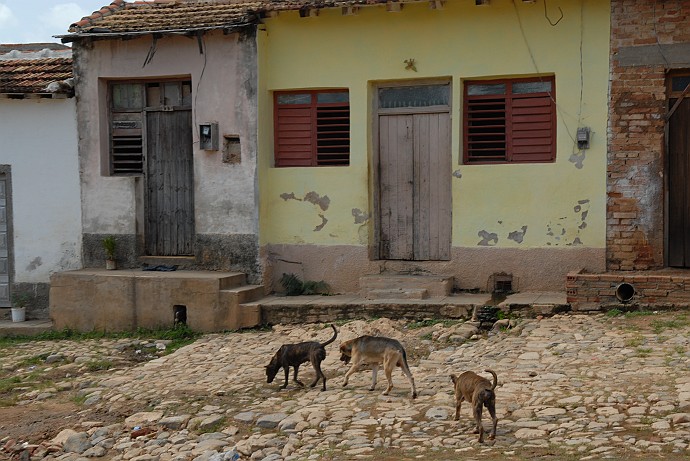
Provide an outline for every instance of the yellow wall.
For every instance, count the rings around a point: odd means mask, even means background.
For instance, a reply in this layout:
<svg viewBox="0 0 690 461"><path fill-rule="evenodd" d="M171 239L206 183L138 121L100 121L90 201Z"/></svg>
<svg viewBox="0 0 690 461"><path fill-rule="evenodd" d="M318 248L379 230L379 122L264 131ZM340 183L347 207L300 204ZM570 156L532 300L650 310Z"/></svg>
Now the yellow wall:
<svg viewBox="0 0 690 461"><path fill-rule="evenodd" d="M367 245L373 222L370 171L372 154L371 99L377 81L447 77L452 78L452 172L453 215L452 244L456 247L477 247L479 230L498 234L496 247L531 248L577 245L593 248L605 247L606 148L609 30L609 1L596 0L553 0L548 3L550 19L555 22L563 11L563 18L554 27L548 23L541 0L532 5L510 0L492 0L489 6L475 6L472 0L447 0L442 10L431 10L428 3L408 4L398 13L386 12L385 6L364 7L354 16L342 16L340 9L321 10L318 17L300 18L296 12L287 12L266 20L265 29L259 33L259 151L261 244ZM557 161L550 164L462 165L461 138L462 79L532 75L555 74L558 112ZM273 168L273 90L342 87L350 90L351 118L351 163L350 167ZM571 160L577 126L592 127L592 144L580 166ZM522 244L508 238L508 233L519 230L528 226ZM369 215L371 219L363 224L354 218L353 208ZM404 59L415 58L418 72L405 69ZM328 196L329 204L324 210L323 197Z"/></svg>

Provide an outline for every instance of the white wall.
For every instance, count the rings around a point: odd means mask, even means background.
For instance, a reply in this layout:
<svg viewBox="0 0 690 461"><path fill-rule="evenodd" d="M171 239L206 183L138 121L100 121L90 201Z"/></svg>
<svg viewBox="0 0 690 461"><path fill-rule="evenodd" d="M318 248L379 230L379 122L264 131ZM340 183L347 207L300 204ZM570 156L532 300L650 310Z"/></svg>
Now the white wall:
<svg viewBox="0 0 690 461"><path fill-rule="evenodd" d="M14 283L49 283L50 274L54 272L81 268L81 218L75 99L0 99L0 164L11 166L11 189L14 262Z"/></svg>

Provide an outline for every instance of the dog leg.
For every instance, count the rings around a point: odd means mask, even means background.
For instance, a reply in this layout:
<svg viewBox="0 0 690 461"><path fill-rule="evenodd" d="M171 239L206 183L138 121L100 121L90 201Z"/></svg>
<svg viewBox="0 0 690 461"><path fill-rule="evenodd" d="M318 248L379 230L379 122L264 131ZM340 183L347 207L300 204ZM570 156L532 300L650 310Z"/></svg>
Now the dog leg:
<svg viewBox="0 0 690 461"><path fill-rule="evenodd" d="M487 408L492 419L492 430L489 436L489 440L494 440L496 435L497 425L497 420L495 408L495 400L492 399L487 405Z"/></svg>
<svg viewBox="0 0 690 461"><path fill-rule="evenodd" d="M318 383L319 379L322 379L322 391L326 391L326 379L325 374L322 372L319 361L314 361L312 364L316 375L313 382L309 386L313 388Z"/></svg>
<svg viewBox="0 0 690 461"><path fill-rule="evenodd" d="M483 403L481 399L477 399L477 401L473 403L473 410L476 427L475 433L479 434L478 442L483 444L484 440L484 431L482 423L482 415Z"/></svg>
<svg viewBox="0 0 690 461"><path fill-rule="evenodd" d="M411 398L414 399L417 397L417 393L415 384L414 379L410 370L406 363L405 363L401 361L399 365L407 378L411 386Z"/></svg>
<svg viewBox="0 0 690 461"><path fill-rule="evenodd" d="M376 384L377 381L378 363L372 365L372 382L371 386L369 390L374 392Z"/></svg>
<svg viewBox="0 0 690 461"><path fill-rule="evenodd" d="M289 365L288 367L287 365L283 367L285 376L284 380L284 384L280 387L280 389L284 389L287 388L289 376Z"/></svg>
<svg viewBox="0 0 690 461"><path fill-rule="evenodd" d="M298 380L298 376L299 366L301 365L295 365L294 368L294 374L293 381L299 385L300 387L304 387L304 384L300 381Z"/></svg>
<svg viewBox="0 0 690 461"><path fill-rule="evenodd" d="M462 397L458 399L456 397L456 403L455 407L456 409L455 413L454 420L457 421L460 419L460 414L462 402L464 401L464 398Z"/></svg>
<svg viewBox="0 0 690 461"><path fill-rule="evenodd" d="M357 361L353 361L353 362L350 368L347 373L346 373L344 378L343 387L347 386L349 378L357 369L361 362Z"/></svg>
<svg viewBox="0 0 690 461"><path fill-rule="evenodd" d="M390 361L387 363L384 362L384 371L388 382L388 386L386 390L381 394L383 395L388 395L389 393L392 389L393 388L392 373L394 367L392 363L391 364Z"/></svg>

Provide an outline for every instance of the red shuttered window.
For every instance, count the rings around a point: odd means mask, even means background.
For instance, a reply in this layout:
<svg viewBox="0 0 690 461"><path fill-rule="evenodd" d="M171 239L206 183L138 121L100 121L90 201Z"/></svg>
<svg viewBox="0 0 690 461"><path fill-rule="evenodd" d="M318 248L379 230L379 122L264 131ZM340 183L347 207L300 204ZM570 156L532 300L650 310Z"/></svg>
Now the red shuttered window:
<svg viewBox="0 0 690 461"><path fill-rule="evenodd" d="M463 158L465 164L551 162L555 160L556 117L555 94L555 82L553 77L540 77L527 79L508 79L484 81L466 81L464 87L464 143Z"/></svg>
<svg viewBox="0 0 690 461"><path fill-rule="evenodd" d="M275 167L320 166L349 166L350 148L350 121L349 94L347 90L312 90L292 92L274 92L275 150Z"/></svg>

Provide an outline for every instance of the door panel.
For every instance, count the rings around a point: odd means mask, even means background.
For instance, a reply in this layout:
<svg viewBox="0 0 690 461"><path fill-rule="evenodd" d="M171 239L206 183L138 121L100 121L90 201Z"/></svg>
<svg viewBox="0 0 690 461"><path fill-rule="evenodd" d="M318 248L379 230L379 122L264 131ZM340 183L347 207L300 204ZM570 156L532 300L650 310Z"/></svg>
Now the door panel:
<svg viewBox="0 0 690 461"><path fill-rule="evenodd" d="M147 111L146 126L147 165L145 246L147 255L166 256L193 255L194 225L192 141L191 110L179 110L177 111Z"/></svg>
<svg viewBox="0 0 690 461"><path fill-rule="evenodd" d="M0 174L0 306L10 306L10 278L9 255L9 238L8 205L8 197L7 178L5 174Z"/></svg>
<svg viewBox="0 0 690 461"><path fill-rule="evenodd" d="M450 136L450 116L446 111L441 113L389 114L379 116L379 137L380 249L379 256L383 259L422 260L446 260L450 258L451 231Z"/></svg>
<svg viewBox="0 0 690 461"><path fill-rule="evenodd" d="M688 180L690 176L690 163L688 159L690 152L690 138L687 134L690 130L690 101L686 98L679 105L669 121L669 193L668 265L678 267L690 267L690 184ZM672 107L676 100L670 99L670 104Z"/></svg>

